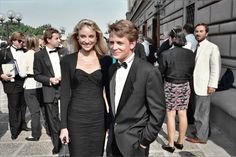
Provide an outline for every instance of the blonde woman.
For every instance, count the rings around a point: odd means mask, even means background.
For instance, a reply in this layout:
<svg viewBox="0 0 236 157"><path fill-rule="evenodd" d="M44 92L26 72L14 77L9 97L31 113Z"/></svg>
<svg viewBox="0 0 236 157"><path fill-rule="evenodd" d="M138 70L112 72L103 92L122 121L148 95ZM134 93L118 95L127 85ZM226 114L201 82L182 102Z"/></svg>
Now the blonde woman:
<svg viewBox="0 0 236 157"><path fill-rule="evenodd" d="M107 45L100 29L94 21L86 19L82 19L75 27L72 36L72 42L76 52L66 56L62 59L61 64L62 77L61 84L61 120L62 126L60 137L62 143L68 143L70 155L71 157L76 156L84 157L93 156L103 156L103 151L105 139L105 116L106 112L105 103L103 96L103 89L108 84L107 74L108 66L112 63L112 59L107 55L108 51Z"/></svg>

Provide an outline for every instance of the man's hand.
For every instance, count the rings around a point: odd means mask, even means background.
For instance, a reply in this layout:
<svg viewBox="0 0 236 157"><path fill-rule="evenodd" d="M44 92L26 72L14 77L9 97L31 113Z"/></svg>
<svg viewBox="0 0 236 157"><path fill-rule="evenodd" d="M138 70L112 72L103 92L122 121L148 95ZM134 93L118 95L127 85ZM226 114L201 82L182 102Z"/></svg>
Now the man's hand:
<svg viewBox="0 0 236 157"><path fill-rule="evenodd" d="M53 77L55 78L50 78L50 83L54 85L55 85L59 84L60 80L60 78Z"/></svg>
<svg viewBox="0 0 236 157"><path fill-rule="evenodd" d="M208 87L208 92L207 90L208 94L213 94L216 90L216 88L210 87Z"/></svg>
<svg viewBox="0 0 236 157"><path fill-rule="evenodd" d="M62 128L64 129L61 129L59 138L60 138L62 144L68 144L69 142L69 136L68 129L66 128Z"/></svg>
<svg viewBox="0 0 236 157"><path fill-rule="evenodd" d="M147 147L141 144L140 143L140 147L144 149L148 148Z"/></svg>
<svg viewBox="0 0 236 157"><path fill-rule="evenodd" d="M1 74L1 78L5 81L10 81L12 78L10 74Z"/></svg>

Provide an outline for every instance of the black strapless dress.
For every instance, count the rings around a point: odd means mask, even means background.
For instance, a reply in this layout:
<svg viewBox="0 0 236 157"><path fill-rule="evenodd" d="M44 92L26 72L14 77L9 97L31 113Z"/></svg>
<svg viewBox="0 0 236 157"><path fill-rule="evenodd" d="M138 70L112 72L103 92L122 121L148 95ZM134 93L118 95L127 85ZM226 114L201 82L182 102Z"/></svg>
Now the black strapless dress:
<svg viewBox="0 0 236 157"><path fill-rule="evenodd" d="M101 69L97 70L90 74L80 69L76 69L75 74L73 80L73 85L71 102L68 109L68 127L70 139L69 147L71 156L82 157L93 157L102 156L104 147L105 135L105 105L103 97L102 74Z"/></svg>

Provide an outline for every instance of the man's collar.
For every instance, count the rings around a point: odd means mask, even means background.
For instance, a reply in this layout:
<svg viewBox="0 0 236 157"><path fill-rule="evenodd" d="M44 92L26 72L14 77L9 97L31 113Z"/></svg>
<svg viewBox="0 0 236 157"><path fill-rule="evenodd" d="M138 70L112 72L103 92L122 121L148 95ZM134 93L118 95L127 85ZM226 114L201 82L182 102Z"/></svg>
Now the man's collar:
<svg viewBox="0 0 236 157"><path fill-rule="evenodd" d="M127 58L124 62L126 62L128 64L132 61L133 61L135 54L133 52L132 55ZM120 61L117 62L122 63Z"/></svg>
<svg viewBox="0 0 236 157"><path fill-rule="evenodd" d="M46 45L46 49L48 53L57 52L59 50L56 48L52 49L47 47Z"/></svg>

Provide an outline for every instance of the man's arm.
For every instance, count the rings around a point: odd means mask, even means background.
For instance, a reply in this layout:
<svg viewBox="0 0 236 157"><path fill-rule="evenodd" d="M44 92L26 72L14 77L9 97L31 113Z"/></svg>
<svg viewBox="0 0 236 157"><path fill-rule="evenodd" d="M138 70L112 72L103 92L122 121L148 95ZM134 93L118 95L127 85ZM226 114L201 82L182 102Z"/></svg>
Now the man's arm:
<svg viewBox="0 0 236 157"><path fill-rule="evenodd" d="M40 60L41 55L40 57L39 54L36 54L39 53L41 52L37 52L37 53L35 53L34 58L33 68L34 74L34 79L39 82L43 83L43 85L51 86L50 85L50 77L46 76L43 72L43 66Z"/></svg>
<svg viewBox="0 0 236 157"><path fill-rule="evenodd" d="M163 85L161 75L159 71L156 67L152 67L154 68L149 72L146 86L146 97L148 109L149 116L149 120L146 126L143 131L142 138L140 142L141 145L146 146L147 146L157 138L158 133L160 130L164 121L166 112L165 98L164 93Z"/></svg>
<svg viewBox="0 0 236 157"><path fill-rule="evenodd" d="M212 51L210 57L210 63L209 67L210 73L208 86L208 90L210 93L208 94L213 94L211 93L215 91L211 89L214 88L214 89L218 88L218 82L220 77L221 65L221 59L220 52L218 46L214 45L213 46Z"/></svg>

